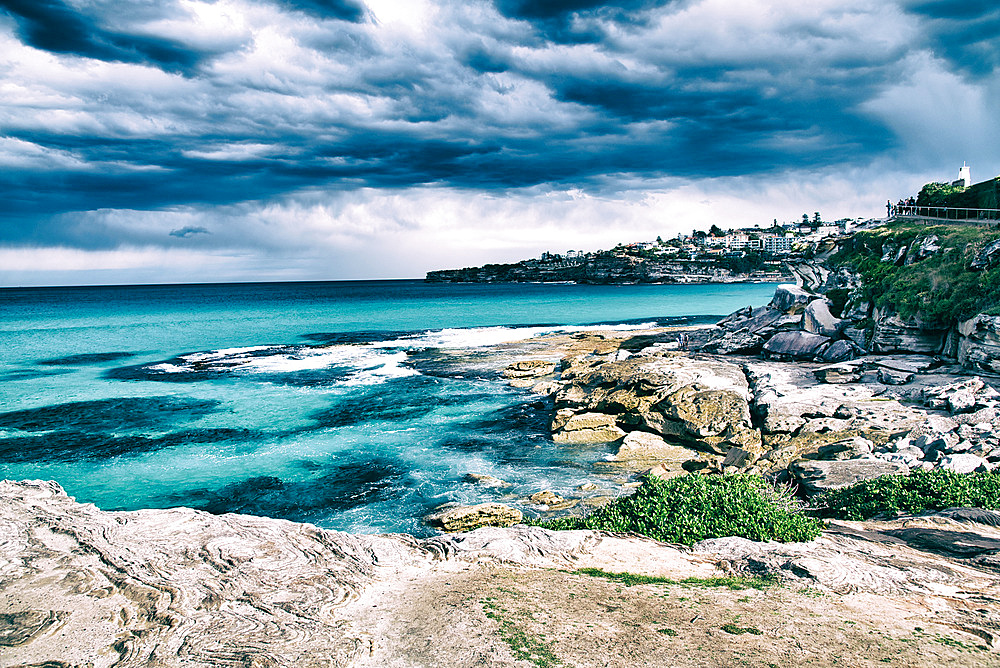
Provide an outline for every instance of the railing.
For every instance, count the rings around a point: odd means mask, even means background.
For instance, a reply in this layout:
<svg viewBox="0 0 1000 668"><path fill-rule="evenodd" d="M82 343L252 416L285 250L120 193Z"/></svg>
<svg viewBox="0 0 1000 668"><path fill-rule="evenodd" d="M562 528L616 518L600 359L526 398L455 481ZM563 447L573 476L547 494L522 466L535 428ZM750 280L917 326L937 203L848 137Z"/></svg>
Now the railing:
<svg viewBox="0 0 1000 668"><path fill-rule="evenodd" d="M961 208L907 205L894 205L891 210L891 215L897 217L913 217L970 222L976 222L989 223L1000 219L1000 209Z"/></svg>

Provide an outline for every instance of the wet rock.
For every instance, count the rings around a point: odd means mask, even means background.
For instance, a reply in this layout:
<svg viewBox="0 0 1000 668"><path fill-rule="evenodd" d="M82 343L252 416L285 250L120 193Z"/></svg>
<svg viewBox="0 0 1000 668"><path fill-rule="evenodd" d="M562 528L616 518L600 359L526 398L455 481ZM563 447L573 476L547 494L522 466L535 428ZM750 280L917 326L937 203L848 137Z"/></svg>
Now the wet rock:
<svg viewBox="0 0 1000 668"><path fill-rule="evenodd" d="M572 414L559 430L553 433L553 440L558 443L582 444L611 442L616 441L624 437L626 433L616 425L615 416L599 413Z"/></svg>
<svg viewBox="0 0 1000 668"><path fill-rule="evenodd" d="M790 331L776 333L763 347L763 352L768 359L785 360L811 360L820 352L822 347L831 342L828 337L801 331Z"/></svg>
<svg viewBox="0 0 1000 668"><path fill-rule="evenodd" d="M555 372L557 365L555 362L548 360L521 360L508 365L501 373L504 378L511 379L533 379L549 375Z"/></svg>
<svg viewBox="0 0 1000 668"><path fill-rule="evenodd" d="M503 488L510 487L511 484L493 476L485 474L473 473L469 473L464 476L465 481L473 484L477 484L485 487L498 488Z"/></svg>
<svg viewBox="0 0 1000 668"><path fill-rule="evenodd" d="M429 515L424 518L430 525L435 526L448 533L465 532L481 527L508 527L521 522L523 518L522 513L518 510L502 504L494 503L487 503L469 506L449 506Z"/></svg>
<svg viewBox="0 0 1000 668"><path fill-rule="evenodd" d="M789 468L790 473L808 495L812 495L834 489L845 487L860 481L891 474L909 474L909 467L902 463L885 461L878 459L856 459L841 461L804 461L794 462Z"/></svg>
<svg viewBox="0 0 1000 668"><path fill-rule="evenodd" d="M549 490L545 490L531 495L527 499L532 503L538 505L552 506L561 504L565 502L565 498Z"/></svg>

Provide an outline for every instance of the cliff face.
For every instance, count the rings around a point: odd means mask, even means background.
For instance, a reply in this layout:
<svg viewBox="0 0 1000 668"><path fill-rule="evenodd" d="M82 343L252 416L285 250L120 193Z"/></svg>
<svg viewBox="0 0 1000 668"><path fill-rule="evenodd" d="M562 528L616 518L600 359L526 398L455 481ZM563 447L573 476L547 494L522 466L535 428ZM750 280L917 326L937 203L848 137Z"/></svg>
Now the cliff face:
<svg viewBox="0 0 1000 668"><path fill-rule="evenodd" d="M967 368L990 372L1000 369L997 359L1000 349L1000 295L1000 231L970 226L923 226L910 224L892 226L864 232L818 250L817 260L792 266L798 285L835 315L837 330L805 329L848 342L859 351L878 353L916 353L956 360Z"/></svg>

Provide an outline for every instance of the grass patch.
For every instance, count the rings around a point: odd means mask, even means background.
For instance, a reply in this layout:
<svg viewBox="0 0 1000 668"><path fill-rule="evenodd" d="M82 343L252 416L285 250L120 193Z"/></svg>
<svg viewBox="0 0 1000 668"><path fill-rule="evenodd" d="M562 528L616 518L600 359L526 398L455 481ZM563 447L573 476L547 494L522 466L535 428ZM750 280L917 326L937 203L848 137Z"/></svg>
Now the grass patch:
<svg viewBox="0 0 1000 668"><path fill-rule="evenodd" d="M822 526L820 521L805 514L790 493L777 490L758 476L743 474L712 476L689 474L664 481L657 478L647 478L633 495L619 498L584 517L560 518L549 520L528 520L532 524L555 530L586 529L639 534L662 541L689 545L707 538L737 536L756 541L794 542L811 540L820 534Z"/></svg>
<svg viewBox="0 0 1000 668"><path fill-rule="evenodd" d="M662 628L657 630L658 633L665 635L669 637L678 637L678 632L671 628Z"/></svg>
<svg viewBox="0 0 1000 668"><path fill-rule="evenodd" d="M608 572L595 568L583 568L572 572L572 573L602 578L621 583L627 586L633 586L643 584L656 584L688 587L725 588L732 590L738 590L755 589L762 590L775 585L777 581L772 577L756 577L730 576L703 578L691 577L679 580L663 577L634 574L625 572L621 573Z"/></svg>
<svg viewBox="0 0 1000 668"><path fill-rule="evenodd" d="M735 635L749 634L756 635L762 635L762 631L755 627L740 627L731 623L722 625L721 629L727 633Z"/></svg>
<svg viewBox="0 0 1000 668"><path fill-rule="evenodd" d="M823 515L848 520L864 520L881 515L901 512L912 513L956 507L974 507L1000 510L1000 472L990 472L961 474L941 469L935 469L930 471L915 471L908 475L887 475L869 480L864 480L844 488L827 492L814 500Z"/></svg>
<svg viewBox="0 0 1000 668"><path fill-rule="evenodd" d="M518 627L508 612L491 600L482 601L486 617L498 623L499 629L499 636L508 646L517 659L529 662L538 668L553 668L564 665L544 642L540 639L530 635Z"/></svg>

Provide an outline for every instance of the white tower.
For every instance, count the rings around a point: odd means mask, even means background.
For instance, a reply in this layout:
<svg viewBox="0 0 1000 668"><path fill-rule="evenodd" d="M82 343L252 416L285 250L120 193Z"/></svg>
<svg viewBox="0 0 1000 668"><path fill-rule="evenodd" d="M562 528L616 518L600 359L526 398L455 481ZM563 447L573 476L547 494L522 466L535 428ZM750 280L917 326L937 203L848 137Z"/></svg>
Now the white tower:
<svg viewBox="0 0 1000 668"><path fill-rule="evenodd" d="M971 168L963 160L963 165L960 169L959 175L959 179L963 184L966 189L972 185L971 178Z"/></svg>

